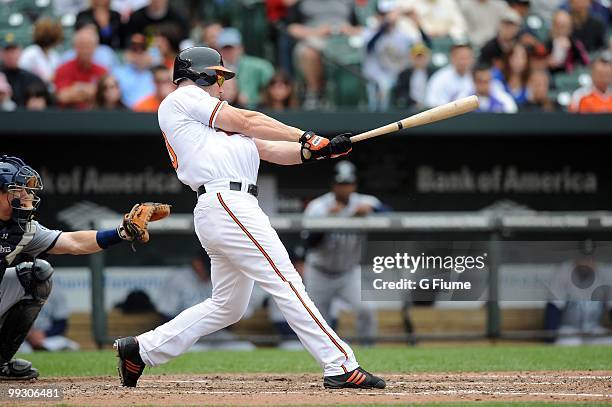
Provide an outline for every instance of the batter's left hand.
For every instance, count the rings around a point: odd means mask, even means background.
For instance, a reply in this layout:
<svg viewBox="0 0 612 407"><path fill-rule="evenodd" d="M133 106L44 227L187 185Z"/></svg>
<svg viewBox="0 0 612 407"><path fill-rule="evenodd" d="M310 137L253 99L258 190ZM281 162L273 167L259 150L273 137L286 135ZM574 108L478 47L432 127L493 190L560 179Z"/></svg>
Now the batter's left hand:
<svg viewBox="0 0 612 407"><path fill-rule="evenodd" d="M352 150L352 143L350 138L352 134L350 133L344 133L339 135L338 135L331 139L330 143L331 151L331 158L334 158L346 155Z"/></svg>

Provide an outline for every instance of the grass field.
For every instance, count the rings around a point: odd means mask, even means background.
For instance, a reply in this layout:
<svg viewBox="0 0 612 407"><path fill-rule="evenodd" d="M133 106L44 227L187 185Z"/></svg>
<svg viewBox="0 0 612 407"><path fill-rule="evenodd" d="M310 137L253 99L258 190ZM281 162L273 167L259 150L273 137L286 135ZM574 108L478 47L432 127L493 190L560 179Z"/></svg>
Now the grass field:
<svg viewBox="0 0 612 407"><path fill-rule="evenodd" d="M533 345L521 346L465 346L419 347L386 347L356 348L355 352L361 364L371 371L392 373L439 372L535 371L549 370L560 371L608 370L612 369L612 348L604 346L578 347L560 347ZM320 369L312 357L306 351L285 351L273 349L261 349L254 352L213 351L188 353L162 366L156 368L151 372L172 374L191 373L318 373ZM59 353L36 353L22 356L29 360L46 376L101 376L115 373L116 360L111 350Z"/></svg>
<svg viewBox="0 0 612 407"><path fill-rule="evenodd" d="M64 401L68 405L292 405L368 405L376 407L391 404L411 405L414 401L422 405L459 407L469 405L531 407L559 405L611 405L612 398L612 347L599 346L583 347L558 347L539 345L495 346L458 345L451 346L355 348L356 355L364 367L387 378L389 384L384 393L347 391L342 393L324 392L320 386L320 368L306 351L284 351L272 349L262 349L252 352L208 351L188 353L162 366L145 370L136 392L119 387L116 377L116 358L112 350L60 353L37 353L19 356L30 359L41 372L39 383L65 386L72 395Z"/></svg>

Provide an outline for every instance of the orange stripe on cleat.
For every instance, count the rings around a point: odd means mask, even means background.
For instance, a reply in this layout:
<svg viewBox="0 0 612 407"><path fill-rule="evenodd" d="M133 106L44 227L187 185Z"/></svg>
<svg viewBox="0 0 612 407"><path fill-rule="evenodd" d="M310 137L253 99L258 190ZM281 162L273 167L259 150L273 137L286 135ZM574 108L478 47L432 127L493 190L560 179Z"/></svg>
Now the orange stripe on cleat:
<svg viewBox="0 0 612 407"><path fill-rule="evenodd" d="M351 376L347 379L347 382L353 382L353 380L359 373L356 369Z"/></svg>
<svg viewBox="0 0 612 407"><path fill-rule="evenodd" d="M359 385L365 381L366 377L366 376L364 373L361 378L362 379L360 379L354 384Z"/></svg>

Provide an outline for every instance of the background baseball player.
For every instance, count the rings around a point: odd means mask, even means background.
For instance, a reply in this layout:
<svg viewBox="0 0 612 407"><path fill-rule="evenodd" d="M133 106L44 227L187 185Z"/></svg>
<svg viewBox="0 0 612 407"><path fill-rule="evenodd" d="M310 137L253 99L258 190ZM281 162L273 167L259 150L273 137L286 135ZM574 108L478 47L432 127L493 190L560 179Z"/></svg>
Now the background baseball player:
<svg viewBox="0 0 612 407"><path fill-rule="evenodd" d="M330 233L308 233L305 272L305 284L319 310L328 323L332 324L333 317L331 313L332 303L335 299L340 299L349 304L357 316L357 334L366 339L375 337L376 331L376 320L374 311L368 302L362 302L360 292L360 256L365 236L361 233L349 232L334 232ZM331 191L311 201L305 209L304 216L311 217L326 217L330 216L343 217L365 216L385 209L380 200L373 196L356 193L357 184L356 167L348 161L340 161L335 165Z"/></svg>
<svg viewBox="0 0 612 407"><path fill-rule="evenodd" d="M0 380L25 380L38 377L39 373L27 360L13 358L19 347L23 342L51 291L53 269L49 263L41 258L49 254L70 254L77 255L94 253L125 240L133 240L137 237L125 220L117 229L101 231L85 231L65 232L47 229L32 218L40 202L39 192L43 187L41 178L35 170L16 157L2 155L0 159Z"/></svg>
<svg viewBox="0 0 612 407"><path fill-rule="evenodd" d="M164 363L186 351L201 337L238 321L247 308L254 281L273 296L279 308L308 351L314 356L324 370L324 385L331 388L350 387L383 388L386 382L360 368L351 348L329 327L306 293L302 280L291 263L287 252L258 203L256 182L260 159L277 164L290 165L347 154L351 149L351 139L343 134L330 140L283 124L258 112L236 109L220 99L223 82L234 77L234 73L225 68L218 52L207 47L193 47L180 52L176 57L173 78L178 88L163 101L158 112L159 123L174 167L180 180L199 194L194 216L196 234L211 258L212 297L184 311L171 321L139 336L119 339L115 343L119 358L119 375L124 386L135 386L146 365L155 366Z"/></svg>

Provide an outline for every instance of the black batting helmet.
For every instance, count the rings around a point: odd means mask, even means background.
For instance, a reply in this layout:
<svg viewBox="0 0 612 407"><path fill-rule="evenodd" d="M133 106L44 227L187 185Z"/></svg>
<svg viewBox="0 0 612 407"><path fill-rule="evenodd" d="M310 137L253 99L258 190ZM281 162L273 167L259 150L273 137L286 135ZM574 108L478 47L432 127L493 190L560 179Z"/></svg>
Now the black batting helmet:
<svg viewBox="0 0 612 407"><path fill-rule="evenodd" d="M206 47L191 47L180 52L175 58L173 76L173 83L178 84L181 79L190 79L200 86L210 86L216 83L218 74L222 75L226 80L234 77L235 73L224 67L223 61L221 56L216 50Z"/></svg>

